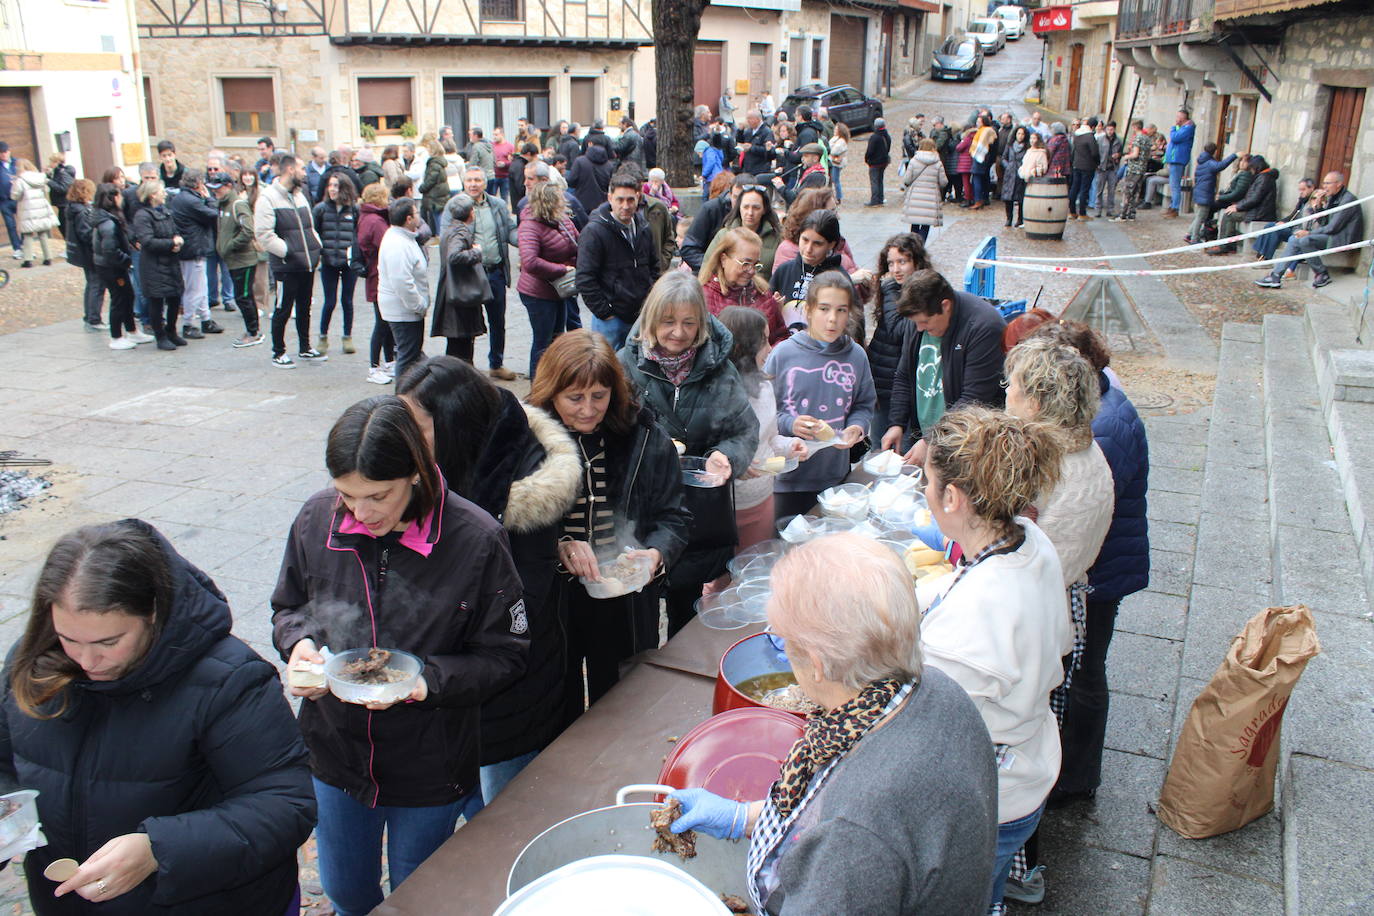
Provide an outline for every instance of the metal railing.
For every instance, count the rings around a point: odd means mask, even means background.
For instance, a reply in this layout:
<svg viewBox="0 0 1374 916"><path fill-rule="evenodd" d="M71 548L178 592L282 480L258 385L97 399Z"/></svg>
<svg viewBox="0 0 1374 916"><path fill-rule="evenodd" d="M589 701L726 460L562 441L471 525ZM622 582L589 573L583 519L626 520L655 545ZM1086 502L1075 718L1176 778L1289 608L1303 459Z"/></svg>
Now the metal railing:
<svg viewBox="0 0 1374 916"><path fill-rule="evenodd" d="M1190 30L1197 19L1212 6L1213 0L1121 0L1118 12L1117 39L1127 39L1170 34Z"/></svg>

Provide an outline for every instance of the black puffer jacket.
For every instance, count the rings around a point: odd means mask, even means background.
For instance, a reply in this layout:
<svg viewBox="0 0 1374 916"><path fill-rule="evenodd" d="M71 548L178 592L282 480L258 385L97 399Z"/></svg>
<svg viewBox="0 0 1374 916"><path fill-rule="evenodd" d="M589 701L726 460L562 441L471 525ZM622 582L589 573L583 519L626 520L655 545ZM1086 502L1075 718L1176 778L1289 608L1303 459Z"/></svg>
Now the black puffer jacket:
<svg viewBox="0 0 1374 916"><path fill-rule="evenodd" d="M214 254L219 211L217 202L190 191L185 190L171 196L167 205L175 220L178 232L183 238L183 244L178 254L179 260L194 260L208 257Z"/></svg>
<svg viewBox="0 0 1374 916"><path fill-rule="evenodd" d="M90 249L90 237L92 209L88 203L70 202L67 206L66 214L68 230L66 238L67 259L70 264L83 268L93 267Z"/></svg>
<svg viewBox="0 0 1374 916"><path fill-rule="evenodd" d="M108 211L101 209L93 209L90 223L91 227L91 254L93 266L99 271L109 274L124 274L132 264L132 247L125 224Z"/></svg>
<svg viewBox="0 0 1374 916"><path fill-rule="evenodd" d="M1273 222L1277 220L1277 185L1279 174L1277 169L1270 167L1255 175L1243 199L1236 203L1238 213L1244 220L1263 222Z"/></svg>
<svg viewBox="0 0 1374 916"><path fill-rule="evenodd" d="M173 572L174 602L170 615L144 661L124 678L105 682L77 681L69 691L69 709L56 719L36 720L21 713L10 694L6 670L0 741L0 778L10 784L39 790L38 809L48 844L28 854L25 867L34 911L41 916L79 916L95 912L117 916L281 916L291 899L297 883L296 851L315 825L316 807L304 750L275 668L230 633L231 617L225 598L207 576L183 558L158 535ZM127 894L95 906L72 894L56 900L41 870L58 858L86 859L112 838L136 832L148 834L159 870ZM142 521L124 522L152 530Z"/></svg>
<svg viewBox="0 0 1374 916"><path fill-rule="evenodd" d="M401 703L379 712L338 700L332 694L302 704L299 719L316 777L369 806L431 806L451 803L478 787L480 704L524 673L528 623L520 581L503 531L492 518L469 501L448 491L440 506L397 537L375 538L352 517L331 487L306 501L290 530L278 582L272 596L274 643L284 660L302 638L337 651L375 646L409 651L421 659L429 696L421 703Z"/></svg>
<svg viewBox="0 0 1374 916"><path fill-rule="evenodd" d="M178 233L173 215L164 204L157 207L144 207L134 217L134 236L141 248L139 278L143 293L146 297L181 297L183 290L183 283L178 255L172 251L173 237Z"/></svg>
<svg viewBox="0 0 1374 916"><path fill-rule="evenodd" d="M607 201L609 182L616 165L610 158L607 148L598 143L593 142L588 147L585 153L572 164L567 174L568 187L573 191L584 208L590 213Z"/></svg>
<svg viewBox="0 0 1374 916"><path fill-rule="evenodd" d="M314 226L322 244L321 263L326 266L343 269L349 262L350 250L356 245L359 213L357 206L340 207L328 200L324 200L314 206L313 213Z"/></svg>
<svg viewBox="0 0 1374 916"><path fill-rule="evenodd" d="M627 228L612 216L609 203L602 203L591 216L579 239L576 288L590 312L603 319L614 316L629 324L634 322L650 289L661 272L656 241L642 212L635 212L632 228Z"/></svg>
<svg viewBox="0 0 1374 916"><path fill-rule="evenodd" d="M878 399L877 418L875 425L885 430L887 423L887 409L890 402L896 371L908 338L914 327L909 320L897 314L896 307L902 285L890 278L884 278L880 284L881 301L878 305L874 333L866 348Z"/></svg>

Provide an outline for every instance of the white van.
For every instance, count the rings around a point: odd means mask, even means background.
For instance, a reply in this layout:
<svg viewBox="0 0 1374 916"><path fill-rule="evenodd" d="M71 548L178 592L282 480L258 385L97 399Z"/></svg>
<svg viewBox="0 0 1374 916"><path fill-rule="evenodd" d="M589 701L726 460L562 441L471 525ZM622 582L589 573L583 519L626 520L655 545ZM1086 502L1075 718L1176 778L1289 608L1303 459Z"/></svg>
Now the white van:
<svg viewBox="0 0 1374 916"><path fill-rule="evenodd" d="M1025 11L1023 7L1012 5L998 7L993 14L1002 20L1006 31L1006 37L1011 40L1019 39L1025 32Z"/></svg>

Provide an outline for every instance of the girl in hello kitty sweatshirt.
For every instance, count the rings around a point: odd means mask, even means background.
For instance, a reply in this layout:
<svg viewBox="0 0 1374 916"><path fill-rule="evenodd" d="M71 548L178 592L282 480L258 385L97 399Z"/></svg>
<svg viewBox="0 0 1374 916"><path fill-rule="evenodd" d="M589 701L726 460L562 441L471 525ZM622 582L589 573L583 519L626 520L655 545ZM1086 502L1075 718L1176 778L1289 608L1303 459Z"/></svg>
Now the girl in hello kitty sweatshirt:
<svg viewBox="0 0 1374 916"><path fill-rule="evenodd" d="M858 305L850 278L839 271L826 271L811 282L806 301L807 330L800 330L774 348L763 369L772 379L778 410L779 434L813 441L834 441L834 447L821 448L795 470L776 479L774 501L776 518L805 513L814 506L818 492L842 482L850 470L849 448L863 438L871 422L876 404L876 392L867 356L861 346L845 334L850 314Z"/></svg>

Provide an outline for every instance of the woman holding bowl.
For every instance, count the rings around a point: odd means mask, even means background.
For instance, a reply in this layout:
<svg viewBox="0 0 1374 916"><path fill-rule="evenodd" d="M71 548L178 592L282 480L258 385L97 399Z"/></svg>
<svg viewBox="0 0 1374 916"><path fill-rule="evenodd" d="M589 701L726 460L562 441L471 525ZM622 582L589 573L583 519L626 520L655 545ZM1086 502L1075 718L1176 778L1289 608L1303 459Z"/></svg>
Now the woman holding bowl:
<svg viewBox="0 0 1374 916"><path fill-rule="evenodd" d="M703 585L723 574L738 542L730 489L721 485L747 472L758 444L758 424L739 374L729 360L734 341L728 331L708 312L699 282L688 273L673 271L660 278L652 288L619 356L631 385L668 435L684 444L686 456L704 456L708 486L690 486L683 500L692 518L687 550L668 572L668 637L679 631L695 613L694 604L701 597Z"/></svg>
<svg viewBox="0 0 1374 916"><path fill-rule="evenodd" d="M40 569L25 633L7 660L0 738L0 784L38 790L37 809L48 843L26 854L24 871L34 912L42 916L95 913L118 916L282 914L299 912L296 850L310 835L316 812L303 748L274 667L230 633L231 617L225 598L208 576L184 559L156 529L138 519L78 528L57 540ZM63 857L79 861L76 873L60 880L44 878L44 869Z"/></svg>
<svg viewBox="0 0 1374 916"><path fill-rule="evenodd" d="M289 667L324 662L319 650L326 646L338 651L373 647L405 651L418 657L423 667L412 691L402 703L356 705L340 701L325 687L292 687L292 694L303 698L299 720L310 755L319 814L317 835L321 884L339 916L363 916L381 903L381 842L386 830L389 880L393 891L453 832L458 816L481 808L479 773L479 702L515 680L524 669L529 625L520 580L499 523L471 503L449 491L405 402L383 395L350 406L330 431L324 459L334 485L308 499L291 528L273 601L274 644Z"/></svg>
<svg viewBox="0 0 1374 916"><path fill-rule="evenodd" d="M619 662L639 652L657 647L660 588L655 579L638 592L607 598L591 598L581 580L600 581L598 563L632 546L625 556L647 562L655 576L673 565L687 543L689 520L683 513L682 480L676 450L666 433L656 424L652 412L636 403L622 367L604 336L578 328L557 337L541 358L541 370L531 387L529 403L557 416L573 437L581 461L582 487L573 505L562 518L557 561L569 575L560 581L560 613L567 630L563 725L570 724L619 680Z"/></svg>
<svg viewBox="0 0 1374 916"><path fill-rule="evenodd" d="M885 546L849 533L816 539L788 552L773 570L768 619L775 640L781 640L799 688L823 710L810 718L765 799L750 803L731 801L696 787L672 792L684 809L672 830L697 829L719 838L749 837L747 882L755 913L780 913L983 916L996 838L997 782L992 746L975 705L955 681L921 659L921 617L909 574L900 560Z"/></svg>

